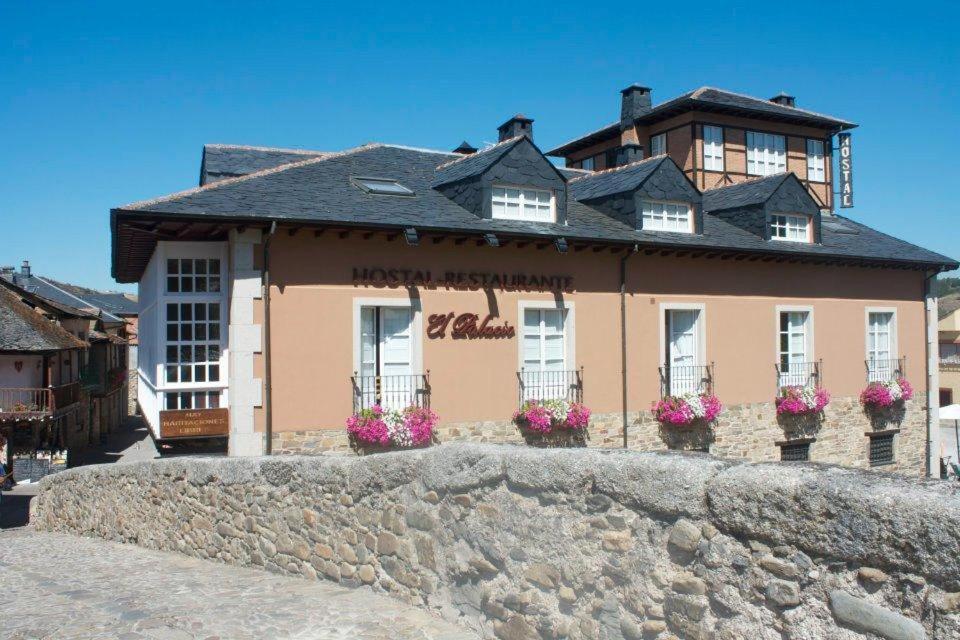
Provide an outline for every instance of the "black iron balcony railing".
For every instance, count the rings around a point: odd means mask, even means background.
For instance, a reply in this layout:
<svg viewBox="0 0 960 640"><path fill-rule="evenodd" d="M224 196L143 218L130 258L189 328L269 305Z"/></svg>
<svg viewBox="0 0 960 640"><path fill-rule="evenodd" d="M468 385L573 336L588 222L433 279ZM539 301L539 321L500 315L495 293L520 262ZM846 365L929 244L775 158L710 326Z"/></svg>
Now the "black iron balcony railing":
<svg viewBox="0 0 960 640"><path fill-rule="evenodd" d="M551 371L535 370L523 368L517 372L519 387L519 406L527 401L564 400L571 402L583 402L583 367L578 370L567 370Z"/></svg>
<svg viewBox="0 0 960 640"><path fill-rule="evenodd" d="M401 410L409 406L417 406L429 409L430 403L429 371L425 374L394 375L378 376L374 375L362 376L355 374L351 377L353 392L353 407L355 412L378 405L385 409Z"/></svg>
<svg viewBox="0 0 960 640"><path fill-rule="evenodd" d="M714 364L708 365L665 365L658 368L661 387L661 397L672 396L681 396L691 394L713 394Z"/></svg>
<svg viewBox="0 0 960 640"><path fill-rule="evenodd" d="M867 383L876 382L885 382L906 376L905 358L897 359L871 359L865 360L867 379Z"/></svg>
<svg viewBox="0 0 960 640"><path fill-rule="evenodd" d="M778 388L794 386L813 388L820 388L822 380L822 361L804 361L802 362L778 363L775 365L777 377L777 384Z"/></svg>

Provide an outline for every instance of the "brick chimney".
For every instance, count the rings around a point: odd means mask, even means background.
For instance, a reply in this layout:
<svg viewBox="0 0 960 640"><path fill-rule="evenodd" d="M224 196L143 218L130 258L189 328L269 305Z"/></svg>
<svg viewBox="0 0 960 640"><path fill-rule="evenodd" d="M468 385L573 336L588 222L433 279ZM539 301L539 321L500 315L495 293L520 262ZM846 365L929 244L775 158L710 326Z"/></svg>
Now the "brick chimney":
<svg viewBox="0 0 960 640"><path fill-rule="evenodd" d="M526 135L531 140L533 140L533 120L526 117L522 114L517 114L498 127L498 142L499 142L522 135Z"/></svg>
<svg viewBox="0 0 960 640"><path fill-rule="evenodd" d="M21 267L20 274L25 277L31 277L31 268L28 260L23 260Z"/></svg>
<svg viewBox="0 0 960 640"><path fill-rule="evenodd" d="M795 107L795 97L787 94L781 91L779 94L769 99L769 101L783 106L790 107Z"/></svg>
<svg viewBox="0 0 960 640"><path fill-rule="evenodd" d="M621 130L630 129L633 125L633 121L637 118L649 112L652 108L652 92L651 88L643 86L637 84L633 84L621 91Z"/></svg>

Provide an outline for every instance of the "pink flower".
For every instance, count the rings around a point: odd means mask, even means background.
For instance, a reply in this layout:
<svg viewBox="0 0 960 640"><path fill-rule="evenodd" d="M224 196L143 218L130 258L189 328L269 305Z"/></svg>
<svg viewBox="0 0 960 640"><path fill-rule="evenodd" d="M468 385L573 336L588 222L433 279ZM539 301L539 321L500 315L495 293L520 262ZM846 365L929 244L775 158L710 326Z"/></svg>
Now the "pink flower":
<svg viewBox="0 0 960 640"><path fill-rule="evenodd" d="M432 439L433 431L439 419L437 415L428 409L412 406L405 409L403 416L403 423L409 434L410 440L413 445L417 446L429 443Z"/></svg>
<svg viewBox="0 0 960 640"><path fill-rule="evenodd" d="M368 409L365 409L347 419L346 425L348 433L360 442L367 444L377 444L385 446L390 443L389 429L383 418L383 409L378 404Z"/></svg>
<svg viewBox="0 0 960 640"><path fill-rule="evenodd" d="M709 394L691 394L686 396L668 396L653 404L652 410L657 420L662 424L667 424L675 426L687 426L699 420L705 423L711 423L718 417L722 410L722 404L716 396Z"/></svg>
<svg viewBox="0 0 960 640"><path fill-rule="evenodd" d="M568 403L567 401L554 399L545 401L529 400L525 402L519 410L514 413L513 422L519 426L544 434L550 433L555 429L568 429L575 430L588 428L591 411L581 403Z"/></svg>
<svg viewBox="0 0 960 640"><path fill-rule="evenodd" d="M776 409L778 415L787 414L796 415L820 413L830 401L830 395L825 389L798 386L786 386L781 389L781 396L776 399Z"/></svg>
<svg viewBox="0 0 960 640"><path fill-rule="evenodd" d="M591 414L590 409L581 403L572 403L567 415L566 426L570 429L586 429L589 425L589 421Z"/></svg>
<svg viewBox="0 0 960 640"><path fill-rule="evenodd" d="M860 401L865 407L882 408L887 408L898 402L903 402L912 399L914 391L912 386L904 377L886 382L872 382L861 392Z"/></svg>

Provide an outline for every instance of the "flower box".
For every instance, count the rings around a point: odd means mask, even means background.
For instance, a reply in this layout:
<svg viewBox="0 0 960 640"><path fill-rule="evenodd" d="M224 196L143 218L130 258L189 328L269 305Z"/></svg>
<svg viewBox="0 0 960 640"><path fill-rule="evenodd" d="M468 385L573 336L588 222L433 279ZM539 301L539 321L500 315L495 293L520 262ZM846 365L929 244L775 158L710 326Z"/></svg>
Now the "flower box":
<svg viewBox="0 0 960 640"><path fill-rule="evenodd" d="M432 442L434 429L438 421L438 416L428 409L410 405L401 411L384 409L377 404L368 409L364 409L348 418L346 425L348 433L357 443L365 445L407 447L422 446Z"/></svg>
<svg viewBox="0 0 960 640"><path fill-rule="evenodd" d="M714 421L722 411L722 404L715 395L704 393L700 394L693 393L680 396L667 396L654 404L652 410L657 421L663 425L676 426L689 426L697 422L708 424Z"/></svg>
<svg viewBox="0 0 960 640"><path fill-rule="evenodd" d="M897 379L884 382L870 382L860 395L860 402L866 409L884 409L912 399L914 391L912 385L904 378Z"/></svg>
<svg viewBox="0 0 960 640"><path fill-rule="evenodd" d="M820 414L830 401L830 395L825 389L806 386L797 385L781 387L780 396L776 398L776 410L778 415L807 415Z"/></svg>
<svg viewBox="0 0 960 640"><path fill-rule="evenodd" d="M513 421L518 427L544 434L548 434L558 430L582 431L588 427L591 412L583 403L571 402L564 400L547 400L543 401L529 400L524 402L520 409L514 413Z"/></svg>

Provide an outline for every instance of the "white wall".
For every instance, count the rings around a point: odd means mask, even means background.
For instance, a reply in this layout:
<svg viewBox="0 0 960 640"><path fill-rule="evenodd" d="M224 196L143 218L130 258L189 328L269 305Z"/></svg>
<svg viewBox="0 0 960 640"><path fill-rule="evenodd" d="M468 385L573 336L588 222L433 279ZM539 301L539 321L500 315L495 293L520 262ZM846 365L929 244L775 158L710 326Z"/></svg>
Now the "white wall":
<svg viewBox="0 0 960 640"><path fill-rule="evenodd" d="M40 388L42 383L42 357L38 356L8 355L0 355L0 388ZM16 362L22 362L22 369L18 372L15 365Z"/></svg>

